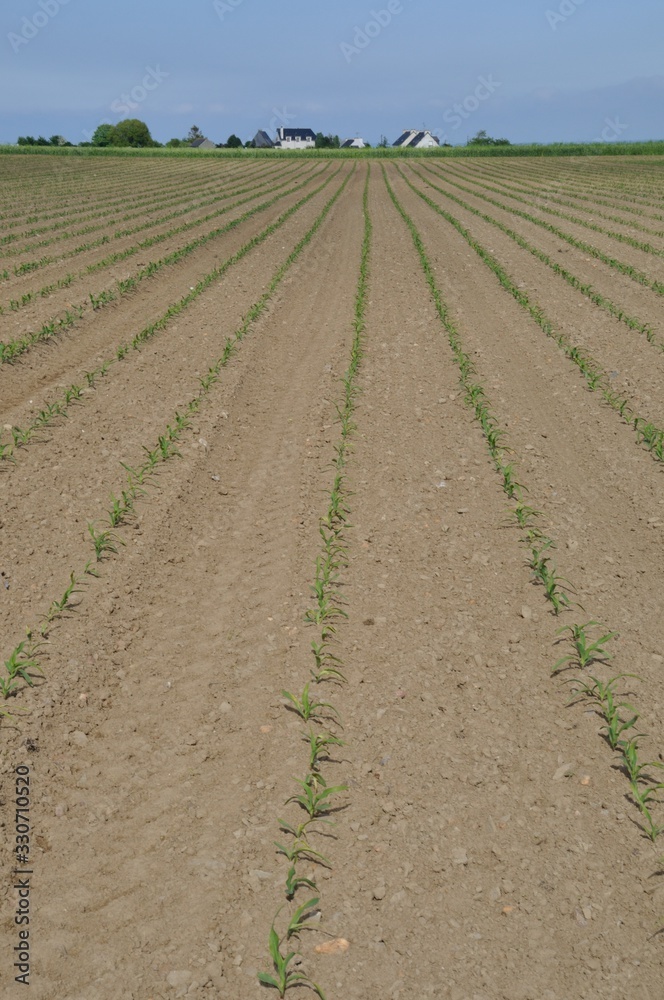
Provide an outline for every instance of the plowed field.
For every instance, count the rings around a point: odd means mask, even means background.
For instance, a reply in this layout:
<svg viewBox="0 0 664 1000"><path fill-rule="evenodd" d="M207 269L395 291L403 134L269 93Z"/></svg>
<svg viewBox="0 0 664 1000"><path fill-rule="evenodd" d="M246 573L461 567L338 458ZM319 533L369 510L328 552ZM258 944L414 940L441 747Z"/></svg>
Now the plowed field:
<svg viewBox="0 0 664 1000"><path fill-rule="evenodd" d="M0 551L2 887L0 993L37 1000L228 1000L315 995L332 1000L591 1000L662 996L664 942L664 722L662 678L664 667L664 161L654 158L554 160L164 160L6 157L0 164Z"/></svg>

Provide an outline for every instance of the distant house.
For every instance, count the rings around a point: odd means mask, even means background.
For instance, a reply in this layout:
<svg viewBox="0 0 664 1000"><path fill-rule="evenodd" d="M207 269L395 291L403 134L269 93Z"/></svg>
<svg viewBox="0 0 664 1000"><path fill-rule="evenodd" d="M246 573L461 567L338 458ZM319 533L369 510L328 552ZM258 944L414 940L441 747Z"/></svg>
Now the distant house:
<svg viewBox="0 0 664 1000"><path fill-rule="evenodd" d="M254 137L251 144L256 148L273 148L275 144L265 130L259 130Z"/></svg>
<svg viewBox="0 0 664 1000"><path fill-rule="evenodd" d="M406 130L401 135L393 144L394 147L425 148L430 148L439 146L439 139L427 130Z"/></svg>
<svg viewBox="0 0 664 1000"><path fill-rule="evenodd" d="M340 148L345 149L361 149L366 147L366 144L362 138L358 137L352 139L347 139L342 142Z"/></svg>
<svg viewBox="0 0 664 1000"><path fill-rule="evenodd" d="M316 136L314 132L309 128L295 128L279 127L277 130L277 137L275 146L285 149L299 149L314 148Z"/></svg>
<svg viewBox="0 0 664 1000"><path fill-rule="evenodd" d="M216 147L214 143L210 140L206 138L199 138L190 143L190 148L201 149L215 149Z"/></svg>

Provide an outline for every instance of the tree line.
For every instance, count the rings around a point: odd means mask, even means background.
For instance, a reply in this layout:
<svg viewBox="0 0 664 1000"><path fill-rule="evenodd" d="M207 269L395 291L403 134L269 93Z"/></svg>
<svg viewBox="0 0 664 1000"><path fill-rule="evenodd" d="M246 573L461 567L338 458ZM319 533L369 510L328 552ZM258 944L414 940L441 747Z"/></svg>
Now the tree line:
<svg viewBox="0 0 664 1000"><path fill-rule="evenodd" d="M152 138L147 124L137 119L126 119L114 125L107 123L100 124L93 134L90 141L80 142L78 146L133 148L165 147L174 148L191 146L193 142L207 138L197 124L191 127L187 136L183 138L172 138L163 144ZM75 145L60 135L54 135L49 138L28 136L18 136L17 145L38 146L62 146L71 147ZM467 146L510 145L509 140L504 138L492 138L483 129L467 141ZM339 136L320 132L315 137L315 148L339 148L341 144ZM225 143L215 143L216 148L249 148L254 146L254 139L243 142L236 134L231 134ZM382 135L378 146L388 147L388 139Z"/></svg>

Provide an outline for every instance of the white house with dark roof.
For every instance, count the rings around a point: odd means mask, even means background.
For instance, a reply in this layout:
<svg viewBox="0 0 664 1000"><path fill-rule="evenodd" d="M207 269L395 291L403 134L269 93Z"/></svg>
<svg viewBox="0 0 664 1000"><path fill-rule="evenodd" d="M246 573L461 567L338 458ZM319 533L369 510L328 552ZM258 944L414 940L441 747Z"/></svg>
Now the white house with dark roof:
<svg viewBox="0 0 664 1000"><path fill-rule="evenodd" d="M190 143L190 148L207 150L216 148L215 143L208 139L204 137L195 140Z"/></svg>
<svg viewBox="0 0 664 1000"><path fill-rule="evenodd" d="M366 147L366 144L362 138L358 137L352 139L347 139L342 142L340 148L345 149L361 149Z"/></svg>
<svg viewBox="0 0 664 1000"><path fill-rule="evenodd" d="M409 148L431 148L439 146L439 139L427 130L416 130L405 130L393 144L394 147Z"/></svg>
<svg viewBox="0 0 664 1000"><path fill-rule="evenodd" d="M285 149L301 149L314 148L315 144L316 134L309 128L301 128L279 127L277 130L277 137L275 146Z"/></svg>

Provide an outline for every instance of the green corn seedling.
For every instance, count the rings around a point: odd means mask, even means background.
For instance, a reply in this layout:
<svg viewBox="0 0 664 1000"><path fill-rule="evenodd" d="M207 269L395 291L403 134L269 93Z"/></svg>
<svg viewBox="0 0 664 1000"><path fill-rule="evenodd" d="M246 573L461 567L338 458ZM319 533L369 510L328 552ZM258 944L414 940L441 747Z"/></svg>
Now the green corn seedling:
<svg viewBox="0 0 664 1000"><path fill-rule="evenodd" d="M6 678L0 677L0 695L3 700L7 700L10 696L18 687L18 681L14 678ZM0 716L6 717L10 714L4 710L0 710Z"/></svg>
<svg viewBox="0 0 664 1000"><path fill-rule="evenodd" d="M348 620L348 615L344 610L333 604L327 594L324 594L320 600L317 609L308 609L305 615L305 620L311 624L320 625L327 620L342 617Z"/></svg>
<svg viewBox="0 0 664 1000"><path fill-rule="evenodd" d="M341 792L347 791L346 785L327 787L319 774L313 773L308 775L305 780L295 779L303 790L300 794L294 795L287 799L286 804L293 801L299 804L307 813L311 821L317 819L328 814L330 810L330 797Z"/></svg>
<svg viewBox="0 0 664 1000"><path fill-rule="evenodd" d="M73 571L70 575L70 583L64 592L62 598L58 601L53 601L46 618L50 621L58 614L62 613L69 608L69 603L71 596L76 593L80 593L81 589L78 585L80 581L76 579Z"/></svg>
<svg viewBox="0 0 664 1000"><path fill-rule="evenodd" d="M325 710L338 718L338 713L330 703L319 701L311 697L309 692L310 686L310 682L306 683L301 698L300 698L284 690L281 692L283 697L287 698L293 708L302 718L306 723L311 719L320 719L325 713L321 710Z"/></svg>
<svg viewBox="0 0 664 1000"><path fill-rule="evenodd" d="M556 632L557 636L568 632L576 652L576 656L570 655L560 658L552 668L552 673L557 673L564 664L572 662L582 669L595 662L608 662L612 657L605 649L606 643L617 636L617 632L608 632L592 643L586 633L587 629L598 626L599 622L593 620L581 625L571 625L563 627Z"/></svg>
<svg viewBox="0 0 664 1000"><path fill-rule="evenodd" d="M298 837L290 847L274 841L279 853L283 854L291 864L296 865L300 860L304 860L316 863L328 868L331 868L331 862L322 854L313 849L304 838ZM280 826L288 832L292 832L293 828L279 819Z"/></svg>
<svg viewBox="0 0 664 1000"><path fill-rule="evenodd" d="M320 898L315 897L298 907L289 922L286 932L286 940L290 940L292 936L299 936L302 930L311 929L311 925L306 922L318 914L316 908Z"/></svg>
<svg viewBox="0 0 664 1000"><path fill-rule="evenodd" d="M578 688L571 699L570 703L580 696L586 697L600 707L605 724L602 728L606 733L607 740L612 750L618 748L621 736L635 725L638 720L639 715L627 701L616 701L616 692L615 688L618 681L626 677L637 678L634 674L622 673L605 682L591 675L590 680L592 684L582 679L576 678L569 683L578 684ZM620 709L626 709L632 714L630 718L624 719L620 713Z"/></svg>
<svg viewBox="0 0 664 1000"><path fill-rule="evenodd" d="M316 669L311 671L313 682L318 684L326 680L335 680L345 684L347 680L340 668L342 664L341 659L329 651L329 643L323 640L319 643L311 641L311 648L315 659Z"/></svg>
<svg viewBox="0 0 664 1000"><path fill-rule="evenodd" d="M285 883L286 897L288 900L292 900L299 889L306 886L316 892L319 890L314 880L302 876L298 876L295 867L291 866L287 874Z"/></svg>
<svg viewBox="0 0 664 1000"><path fill-rule="evenodd" d="M13 681L16 677L20 677L31 687L35 685L29 671L43 673L36 659L36 652L40 644L29 643L24 639L12 652L5 662L5 667L9 680ZM2 694L6 698L14 687Z"/></svg>
<svg viewBox="0 0 664 1000"><path fill-rule="evenodd" d="M92 523L88 521L88 531L91 537L94 547L97 561L101 561L104 553L110 553L117 554L118 550L116 544L125 544L112 530L97 531Z"/></svg>
<svg viewBox="0 0 664 1000"><path fill-rule="evenodd" d="M625 768L630 779L633 782L648 780L647 770L652 768L659 769L664 769L664 763L657 761L640 761L638 755L640 738L643 738L643 734L638 734L627 740L620 740L617 747L621 754Z"/></svg>
<svg viewBox="0 0 664 1000"><path fill-rule="evenodd" d="M530 526L530 522L534 519L542 516L542 512L531 507L521 502L520 501L514 509L510 508L516 519L519 526L523 528Z"/></svg>
<svg viewBox="0 0 664 1000"><path fill-rule="evenodd" d="M637 780L631 780L631 790L635 801L646 823L644 831L648 837L652 842L656 841L660 834L664 832L664 825L659 825L655 823L652 814L652 803L659 803L661 800L657 798L658 794L664 789L664 783L640 787Z"/></svg>
<svg viewBox="0 0 664 1000"><path fill-rule="evenodd" d="M25 430L15 426L11 428L11 432L13 440L14 448L17 448L28 443L30 441L31 433L29 429Z"/></svg>
<svg viewBox="0 0 664 1000"><path fill-rule="evenodd" d="M68 406L72 401L80 399L83 395L83 391L82 387L76 385L72 385L65 391L64 396L66 406Z"/></svg>
<svg viewBox="0 0 664 1000"><path fill-rule="evenodd" d="M310 818L297 826L293 826L282 819L278 819L279 826L283 831L288 833L294 837L296 841L300 841L305 838L306 832L311 823Z"/></svg>
<svg viewBox="0 0 664 1000"><path fill-rule="evenodd" d="M293 950L283 956L281 952L281 943L273 924L269 936L269 950L274 966L274 975L261 972L257 974L259 982L263 985L277 989L280 998L284 998L287 990L291 987L301 985L310 988L322 1000L326 999L320 987L302 972L290 970L289 967L297 954Z"/></svg>
<svg viewBox="0 0 664 1000"><path fill-rule="evenodd" d="M310 748L310 758L309 765L312 772L317 771L322 760L330 760L328 748L332 746L344 746L344 742L338 738L329 733L316 733L312 731L303 739L308 740Z"/></svg>

